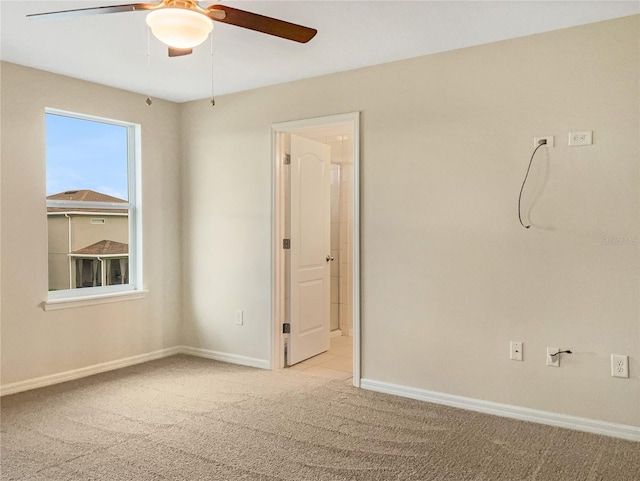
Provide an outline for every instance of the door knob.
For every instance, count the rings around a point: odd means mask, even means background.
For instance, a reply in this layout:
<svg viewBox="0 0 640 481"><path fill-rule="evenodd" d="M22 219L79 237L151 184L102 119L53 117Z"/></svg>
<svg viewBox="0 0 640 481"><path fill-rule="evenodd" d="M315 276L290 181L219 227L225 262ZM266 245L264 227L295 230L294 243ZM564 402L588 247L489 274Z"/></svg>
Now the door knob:
<svg viewBox="0 0 640 481"><path fill-rule="evenodd" d="M326 262L334 261L334 257L329 255L327 255L326 258Z"/></svg>

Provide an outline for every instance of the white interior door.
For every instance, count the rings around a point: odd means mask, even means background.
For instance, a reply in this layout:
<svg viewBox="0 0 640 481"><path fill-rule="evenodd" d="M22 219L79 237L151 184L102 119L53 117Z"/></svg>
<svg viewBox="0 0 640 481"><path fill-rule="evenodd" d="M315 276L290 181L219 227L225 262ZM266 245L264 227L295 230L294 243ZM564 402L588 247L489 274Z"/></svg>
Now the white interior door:
<svg viewBox="0 0 640 481"><path fill-rule="evenodd" d="M290 196L290 236L291 240L290 255L290 331L287 361L290 366L329 349L330 341L330 158L330 146L298 136L291 135Z"/></svg>

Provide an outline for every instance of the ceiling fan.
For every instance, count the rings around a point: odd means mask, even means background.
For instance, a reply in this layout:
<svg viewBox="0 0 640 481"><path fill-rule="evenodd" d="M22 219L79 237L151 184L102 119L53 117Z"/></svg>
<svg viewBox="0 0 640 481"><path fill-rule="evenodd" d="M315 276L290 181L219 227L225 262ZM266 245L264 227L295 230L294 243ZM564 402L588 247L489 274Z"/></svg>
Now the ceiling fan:
<svg viewBox="0 0 640 481"><path fill-rule="evenodd" d="M164 0L160 2L104 6L31 14L26 16L31 19L51 18L140 11L149 11L146 21L154 35L169 47L169 56L173 57L191 54L194 47L204 42L213 28L213 21L230 24L301 43L306 43L316 35L318 30L219 4L204 6L196 0Z"/></svg>

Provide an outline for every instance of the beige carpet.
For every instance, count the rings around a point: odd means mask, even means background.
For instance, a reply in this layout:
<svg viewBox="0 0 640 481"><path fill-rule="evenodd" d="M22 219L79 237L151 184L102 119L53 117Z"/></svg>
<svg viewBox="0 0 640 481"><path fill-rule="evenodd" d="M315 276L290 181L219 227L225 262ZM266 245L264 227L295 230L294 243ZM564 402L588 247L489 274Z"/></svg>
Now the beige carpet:
<svg viewBox="0 0 640 481"><path fill-rule="evenodd" d="M174 357L2 398L1 439L1 480L296 480L510 480L588 480L625 481L640 480L640 444L632 442L511 420L355 389L346 381L327 380L292 371L270 372L186 356Z"/></svg>

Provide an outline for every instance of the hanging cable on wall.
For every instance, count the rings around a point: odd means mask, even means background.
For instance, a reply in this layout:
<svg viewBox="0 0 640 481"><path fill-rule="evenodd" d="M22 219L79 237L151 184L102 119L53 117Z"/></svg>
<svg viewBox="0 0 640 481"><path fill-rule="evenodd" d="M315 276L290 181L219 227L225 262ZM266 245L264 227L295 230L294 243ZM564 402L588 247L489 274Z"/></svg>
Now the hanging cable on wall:
<svg viewBox="0 0 640 481"><path fill-rule="evenodd" d="M518 202L518 214L519 220L521 225L527 229L531 227L531 225L525 225L522 220L521 211L521 202L523 190L530 171L531 166L535 155L539 148L547 144L547 139L540 139L531 156L527 171L521 187Z"/></svg>

